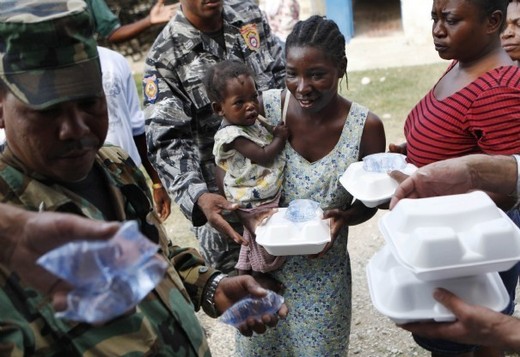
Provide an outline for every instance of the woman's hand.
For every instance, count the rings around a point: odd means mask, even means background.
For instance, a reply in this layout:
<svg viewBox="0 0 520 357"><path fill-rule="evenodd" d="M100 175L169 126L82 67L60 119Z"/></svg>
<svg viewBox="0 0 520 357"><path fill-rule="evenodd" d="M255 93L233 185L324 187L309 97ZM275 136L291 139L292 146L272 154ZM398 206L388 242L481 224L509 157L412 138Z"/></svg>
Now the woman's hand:
<svg viewBox="0 0 520 357"><path fill-rule="evenodd" d="M258 209L252 212L245 211L241 210L236 211L239 218L244 227L248 230L252 237L255 237L255 232L257 227L267 221L267 219L279 210L276 208L267 208L265 209ZM244 242L243 245L248 245L248 242Z"/></svg>
<svg viewBox="0 0 520 357"><path fill-rule="evenodd" d="M397 153L405 155L407 155L407 143L405 142L401 144L396 144L390 143L389 146L389 152L393 153Z"/></svg>
<svg viewBox="0 0 520 357"><path fill-rule="evenodd" d="M377 208L368 208L360 201L355 201L349 209L345 210L337 209L326 210L323 215L323 219L330 219L330 224L331 242L326 245L322 251L316 255L310 256L313 258L318 258L324 255L333 245L344 225L351 226L356 225L364 222L373 217L377 211Z"/></svg>

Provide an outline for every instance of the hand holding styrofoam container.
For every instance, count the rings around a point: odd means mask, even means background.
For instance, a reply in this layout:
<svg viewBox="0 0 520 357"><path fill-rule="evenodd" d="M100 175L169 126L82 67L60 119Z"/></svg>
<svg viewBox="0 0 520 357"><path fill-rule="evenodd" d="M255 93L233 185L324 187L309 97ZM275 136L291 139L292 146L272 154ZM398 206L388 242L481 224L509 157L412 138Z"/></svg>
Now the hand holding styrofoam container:
<svg viewBox="0 0 520 357"><path fill-rule="evenodd" d="M268 253L275 256L300 255L308 255L320 253L331 240L329 219L322 219L323 212L319 206L319 203L309 200L295 200L291 202L288 208L279 208L277 212L261 225L256 228L256 241L259 245L263 246Z"/></svg>
<svg viewBox="0 0 520 357"><path fill-rule="evenodd" d="M399 170L409 175L416 171L417 167L411 164L407 164L404 155L395 153L378 153L364 157L363 161L352 163L339 180L345 189L355 198L368 207L376 207L390 201L399 183L389 176L388 172L394 170Z"/></svg>
<svg viewBox="0 0 520 357"><path fill-rule="evenodd" d="M387 244L371 258L366 268L369 289L372 301L376 309L399 324L425 320L446 321L455 320L454 315L441 304L433 299L433 291L439 287L449 290L471 304L481 305L500 312L509 304L509 296L497 272L509 269L520 260L520 229L494 203L485 192L476 191L466 194L416 199L402 199L393 209L382 217L378 223Z"/></svg>
<svg viewBox="0 0 520 357"><path fill-rule="evenodd" d="M366 269L369 291L373 305L377 310L398 324L420 321L434 320L439 322L456 320L454 314L433 298L433 293L436 288L444 288L454 293L468 303L487 307L495 311L503 311L509 303L509 296L500 277L496 272L457 278L426 281L420 279L411 271L399 263L392 254L391 249L387 244L370 259Z"/></svg>

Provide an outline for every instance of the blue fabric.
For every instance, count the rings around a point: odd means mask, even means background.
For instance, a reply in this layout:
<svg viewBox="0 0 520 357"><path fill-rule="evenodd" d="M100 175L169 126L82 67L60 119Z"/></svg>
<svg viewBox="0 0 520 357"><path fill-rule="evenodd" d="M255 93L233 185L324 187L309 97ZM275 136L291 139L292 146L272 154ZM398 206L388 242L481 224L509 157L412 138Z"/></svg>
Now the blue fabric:
<svg viewBox="0 0 520 357"><path fill-rule="evenodd" d="M514 303L516 296L516 287L518 283L518 278L520 274L520 262L519 262L509 270L504 272L500 272L500 275L508 292L510 296L510 303L508 307L507 314L511 315L514 311ZM509 218L520 228L520 210L518 206L506 212Z"/></svg>

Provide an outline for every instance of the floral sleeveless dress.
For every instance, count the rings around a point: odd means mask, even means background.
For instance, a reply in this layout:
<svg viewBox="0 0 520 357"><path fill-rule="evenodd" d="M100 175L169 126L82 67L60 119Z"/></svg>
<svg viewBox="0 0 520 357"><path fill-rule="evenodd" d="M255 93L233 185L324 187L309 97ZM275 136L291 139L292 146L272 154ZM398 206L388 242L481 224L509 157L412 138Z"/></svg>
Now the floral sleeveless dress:
<svg viewBox="0 0 520 357"><path fill-rule="evenodd" d="M246 357L261 356L313 356L321 356L328 357L348 355L351 314L351 271L347 245L348 227L344 227L340 233L332 248L322 258L310 259L305 256L288 256L284 265L278 270L270 273L285 285L284 299L290 311L287 319L279 322L276 328L270 329L264 334L248 338L237 334L237 355ZM368 109L353 102L339 141L330 153L316 162L309 162L300 156L288 142L284 150L286 166L281 205L285 206L294 199L307 198L320 202L322 209L340 208L345 209L351 205L353 198L339 183L339 178L351 163L358 161L360 143ZM274 123L279 122L281 115L280 90L273 90L262 93L267 119Z"/></svg>

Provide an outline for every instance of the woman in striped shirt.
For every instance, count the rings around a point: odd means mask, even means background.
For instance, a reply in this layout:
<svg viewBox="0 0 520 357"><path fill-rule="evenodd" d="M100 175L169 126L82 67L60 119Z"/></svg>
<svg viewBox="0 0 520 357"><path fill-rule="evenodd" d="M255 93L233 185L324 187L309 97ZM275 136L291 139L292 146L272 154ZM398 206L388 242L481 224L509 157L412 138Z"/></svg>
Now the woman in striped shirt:
<svg viewBox="0 0 520 357"><path fill-rule="evenodd" d="M390 144L389 151L407 154L408 161L419 167L441 160L477 153L510 155L520 153L520 68L516 66L501 45L500 34L504 27L508 0L433 0L432 13L432 32L435 48L442 59L453 60L444 74L432 88L409 113L404 128L406 143L400 145ZM432 352L432 356L502 356L502 352L498 351L451 343L447 341L431 340L414 336L416 342L424 348ZM518 278L518 266L503 274L502 278L512 298L511 304L505 313L512 313L515 289ZM510 209L514 201L506 195L494 195L493 199L505 210Z"/></svg>

